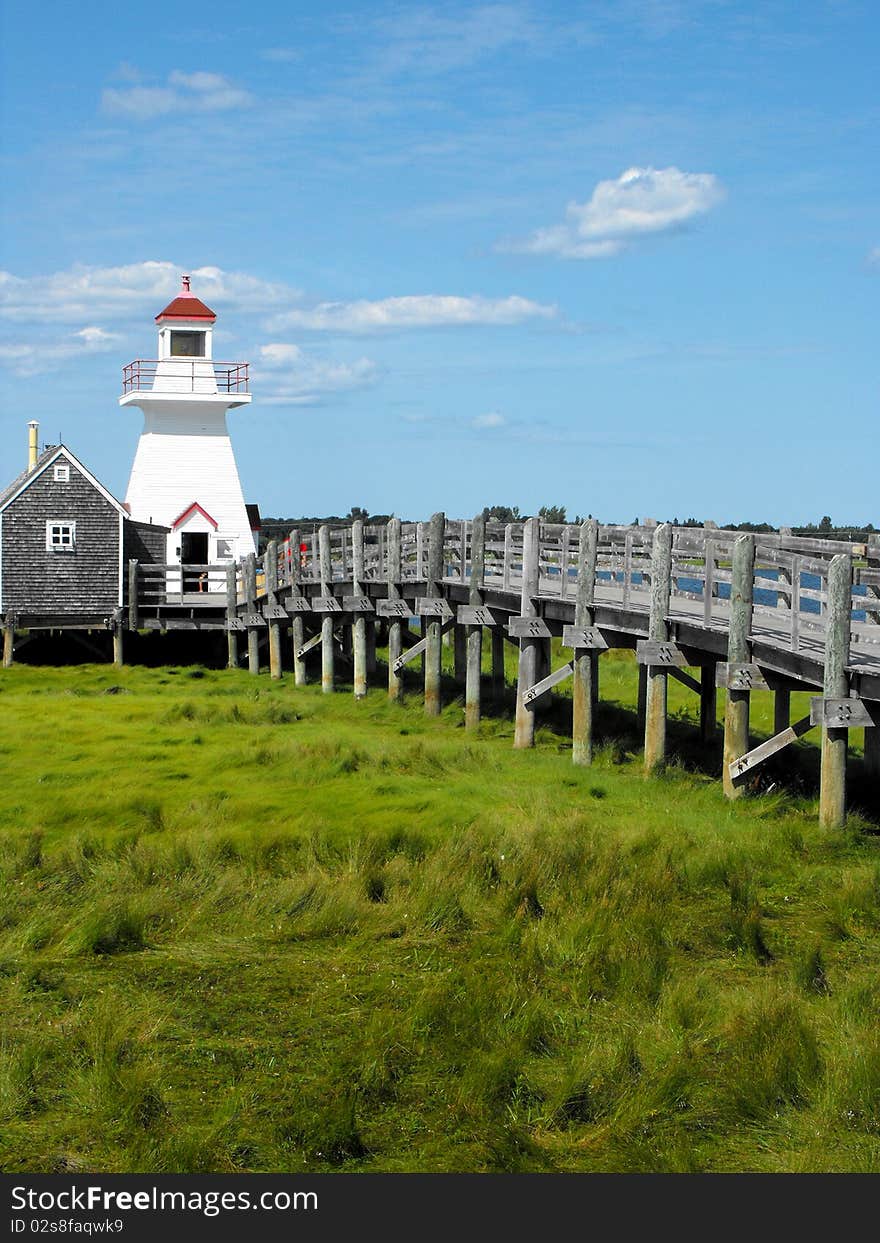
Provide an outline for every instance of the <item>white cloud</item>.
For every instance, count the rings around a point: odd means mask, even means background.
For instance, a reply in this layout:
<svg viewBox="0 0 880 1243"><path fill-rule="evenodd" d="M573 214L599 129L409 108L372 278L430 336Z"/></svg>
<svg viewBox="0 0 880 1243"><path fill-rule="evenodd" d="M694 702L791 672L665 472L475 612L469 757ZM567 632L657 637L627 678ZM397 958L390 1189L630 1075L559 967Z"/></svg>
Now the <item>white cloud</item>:
<svg viewBox="0 0 880 1243"><path fill-rule="evenodd" d="M57 273L21 278L0 270L0 317L27 320L74 322L95 314L98 308L103 317L130 318L134 315L155 315L180 288L180 274L188 270L168 261L147 261L113 268L78 265ZM265 311L295 302L298 292L290 287L210 266L190 270L193 291L214 309L229 307L238 310Z"/></svg>
<svg viewBox="0 0 880 1243"><path fill-rule="evenodd" d="M567 258L590 259L614 256L640 238L677 229L716 206L724 197L723 187L715 175L708 173L687 173L671 166L667 169L629 168L617 179L598 182L588 202L568 204L565 222L537 230L530 238L503 244L502 249Z"/></svg>
<svg viewBox="0 0 880 1243"><path fill-rule="evenodd" d="M255 383L259 388L259 398L262 403L281 405L316 405L326 396L371 386L379 379L379 369L373 361L365 357L349 362L327 360L308 354L295 344L278 342L259 346L259 360L253 367Z"/></svg>
<svg viewBox="0 0 880 1243"><path fill-rule="evenodd" d="M326 302L309 309L294 309L276 316L272 322L273 328L295 328L319 331L366 333L379 330L421 327L475 325L512 325L531 319L551 319L557 314L556 308L516 296L494 299L476 296L436 295L411 295L374 301Z"/></svg>
<svg viewBox="0 0 880 1243"><path fill-rule="evenodd" d="M502 427L506 425L507 421L501 413L497 412L489 412L475 416L471 421L471 426L476 429L494 429Z"/></svg>
<svg viewBox="0 0 880 1243"><path fill-rule="evenodd" d="M187 73L177 70L169 74L166 86L145 86L134 78L138 71L131 66L126 66L127 79L136 84L125 88L106 88L102 94L102 107L107 113L143 120L180 112L201 113L243 108L253 103L252 96L246 91L236 87L223 75L202 71Z"/></svg>
<svg viewBox="0 0 880 1243"><path fill-rule="evenodd" d="M262 59L275 63L288 63L300 60L302 59L302 52L295 48L282 46L264 49L260 54Z"/></svg>
<svg viewBox="0 0 880 1243"><path fill-rule="evenodd" d="M97 326L87 326L56 341L19 342L0 345L0 359L14 375L31 376L55 370L64 363L84 354L99 353L113 348L120 337Z"/></svg>

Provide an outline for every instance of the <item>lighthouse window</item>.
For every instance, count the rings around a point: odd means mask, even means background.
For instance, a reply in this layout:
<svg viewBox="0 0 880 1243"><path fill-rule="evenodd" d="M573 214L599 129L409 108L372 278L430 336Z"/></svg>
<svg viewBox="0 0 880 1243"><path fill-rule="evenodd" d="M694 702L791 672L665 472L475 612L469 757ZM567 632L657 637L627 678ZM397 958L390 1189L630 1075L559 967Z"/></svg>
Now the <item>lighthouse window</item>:
<svg viewBox="0 0 880 1243"><path fill-rule="evenodd" d="M56 464L54 468L54 481L66 483L69 482L69 465L65 464Z"/></svg>
<svg viewBox="0 0 880 1243"><path fill-rule="evenodd" d="M65 552L71 552L75 550L76 542L76 522L51 521L46 522L46 551Z"/></svg>
<svg viewBox="0 0 880 1243"><path fill-rule="evenodd" d="M201 332L183 331L171 331L170 352L173 357L205 357L205 334Z"/></svg>

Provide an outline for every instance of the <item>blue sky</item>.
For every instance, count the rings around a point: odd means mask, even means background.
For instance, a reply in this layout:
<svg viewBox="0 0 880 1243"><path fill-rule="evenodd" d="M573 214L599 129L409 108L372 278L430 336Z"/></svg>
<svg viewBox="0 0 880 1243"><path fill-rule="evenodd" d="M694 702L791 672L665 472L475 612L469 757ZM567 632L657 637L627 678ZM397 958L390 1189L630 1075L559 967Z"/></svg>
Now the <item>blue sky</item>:
<svg viewBox="0 0 880 1243"><path fill-rule="evenodd" d="M559 505L612 522L647 516L798 523L821 518L879 524L877 303L880 280L878 173L880 9L873 0L624 0L533 4L233 3L4 3L2 22L2 189L0 193L0 483L22 469L28 419L39 418L46 442L62 437L114 492L124 495L141 416L116 406L124 363L156 354L154 319L184 273L218 315L214 356L252 362L254 404L229 418L246 496L271 516L347 511L352 504L409 517L471 515L485 504Z"/></svg>

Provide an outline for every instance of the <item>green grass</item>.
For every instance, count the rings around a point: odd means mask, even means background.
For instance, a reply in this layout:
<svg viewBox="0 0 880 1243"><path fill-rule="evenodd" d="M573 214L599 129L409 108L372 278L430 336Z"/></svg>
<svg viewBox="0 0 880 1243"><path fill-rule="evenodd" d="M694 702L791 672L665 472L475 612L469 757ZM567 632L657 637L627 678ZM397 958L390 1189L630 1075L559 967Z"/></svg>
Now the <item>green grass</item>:
<svg viewBox="0 0 880 1243"><path fill-rule="evenodd" d="M236 672L193 669L15 668L0 677L0 1164L6 1171L875 1170L880 1162L880 855L872 821L854 814L845 833L820 831L815 814L815 747L799 743L778 766L773 794L729 804L690 726L696 698L674 684L669 695L676 761L656 780L642 778L634 715L635 667L627 654L603 657L600 746L592 769L571 766L564 698L542 719L534 752L513 752L510 717L487 718L477 738L463 733L460 700L428 722L416 695L392 707L377 686L363 703ZM769 731L770 707L755 695L755 729Z"/></svg>

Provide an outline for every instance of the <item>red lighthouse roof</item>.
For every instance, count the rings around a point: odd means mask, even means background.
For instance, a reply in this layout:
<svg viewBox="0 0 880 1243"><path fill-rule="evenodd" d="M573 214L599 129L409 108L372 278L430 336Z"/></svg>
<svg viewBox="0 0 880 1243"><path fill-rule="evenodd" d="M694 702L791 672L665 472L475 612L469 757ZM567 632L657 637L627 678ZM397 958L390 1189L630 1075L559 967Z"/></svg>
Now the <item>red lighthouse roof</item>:
<svg viewBox="0 0 880 1243"><path fill-rule="evenodd" d="M181 292L155 317L157 323L167 320L204 321L213 323L216 319L215 313L203 303L200 299L190 292L190 276L183 276Z"/></svg>

